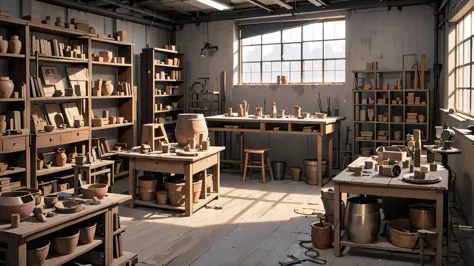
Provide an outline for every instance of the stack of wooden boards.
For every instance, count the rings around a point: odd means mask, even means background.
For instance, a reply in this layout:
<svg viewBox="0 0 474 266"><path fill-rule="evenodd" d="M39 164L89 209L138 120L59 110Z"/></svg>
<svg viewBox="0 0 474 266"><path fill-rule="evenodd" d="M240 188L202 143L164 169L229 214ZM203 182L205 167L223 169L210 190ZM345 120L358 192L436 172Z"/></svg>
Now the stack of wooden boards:
<svg viewBox="0 0 474 266"><path fill-rule="evenodd" d="M66 73L68 77L68 84L65 84L65 80L58 66L41 66L42 79L36 76L30 76L30 81L31 97L34 98L38 97L67 96L87 96L87 91L88 71L86 67L65 67ZM55 95L56 91L60 91L60 94Z"/></svg>
<svg viewBox="0 0 474 266"><path fill-rule="evenodd" d="M14 190L17 188L19 188L21 185L21 181L11 182L11 178L9 177L1 177L0 180L0 192L6 192Z"/></svg>
<svg viewBox="0 0 474 266"><path fill-rule="evenodd" d="M79 116L82 117L82 115L79 108L78 103L74 101L74 102L55 103L35 104L31 104L31 118L33 121L34 127L32 127L33 134L42 131L45 125L52 125L56 128L64 124L70 128L74 127L74 120L77 120Z"/></svg>
<svg viewBox="0 0 474 266"><path fill-rule="evenodd" d="M48 40L44 39L40 39L33 35L31 38L31 54L35 56L36 52L43 56L53 56L69 58L87 59L88 50L86 45L82 44L81 41L75 40L71 40L71 45L67 45L64 43L58 41L58 39L54 39Z"/></svg>

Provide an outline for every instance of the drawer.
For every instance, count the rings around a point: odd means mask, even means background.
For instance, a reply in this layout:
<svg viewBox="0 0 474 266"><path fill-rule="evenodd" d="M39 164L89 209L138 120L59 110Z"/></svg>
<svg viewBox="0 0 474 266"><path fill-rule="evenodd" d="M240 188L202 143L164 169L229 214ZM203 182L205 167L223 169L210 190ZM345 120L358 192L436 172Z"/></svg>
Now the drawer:
<svg viewBox="0 0 474 266"><path fill-rule="evenodd" d="M38 136L36 140L37 144L37 147L46 147L59 145L61 142L60 135L58 134L50 134L52 135Z"/></svg>
<svg viewBox="0 0 474 266"><path fill-rule="evenodd" d="M14 138L7 140L3 140L3 152L10 152L17 151L21 151L26 149L26 145L25 138Z"/></svg>
<svg viewBox="0 0 474 266"><path fill-rule="evenodd" d="M69 143L71 141L71 137L73 133L63 133L60 135L60 139L61 143Z"/></svg>
<svg viewBox="0 0 474 266"><path fill-rule="evenodd" d="M81 131L69 133L71 134L70 138L70 142L75 142L87 140L89 139L89 131L87 130L83 130Z"/></svg>

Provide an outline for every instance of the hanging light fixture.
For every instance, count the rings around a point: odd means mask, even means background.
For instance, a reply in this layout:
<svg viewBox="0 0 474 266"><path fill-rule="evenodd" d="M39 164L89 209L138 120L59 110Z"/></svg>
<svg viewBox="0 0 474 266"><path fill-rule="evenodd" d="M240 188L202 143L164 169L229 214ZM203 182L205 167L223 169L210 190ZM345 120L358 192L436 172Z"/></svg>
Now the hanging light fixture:
<svg viewBox="0 0 474 266"><path fill-rule="evenodd" d="M201 50L201 54L200 52L201 57L205 57L207 56L207 52L205 51L210 50L216 49L214 50L218 51L218 46L213 45L208 42L206 42L204 46Z"/></svg>

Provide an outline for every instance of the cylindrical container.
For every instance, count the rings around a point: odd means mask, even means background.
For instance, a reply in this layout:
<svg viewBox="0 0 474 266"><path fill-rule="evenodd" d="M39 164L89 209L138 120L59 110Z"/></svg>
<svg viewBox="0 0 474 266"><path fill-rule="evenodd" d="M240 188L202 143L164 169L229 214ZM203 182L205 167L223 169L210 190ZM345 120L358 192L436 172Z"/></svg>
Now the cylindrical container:
<svg viewBox="0 0 474 266"><path fill-rule="evenodd" d="M187 145L188 138L195 138L197 141L197 145L201 145L202 140L206 140L208 137L208 129L203 114L179 114L175 131L175 136L179 146L183 147Z"/></svg>
<svg viewBox="0 0 474 266"><path fill-rule="evenodd" d="M333 235L333 227L331 224L323 222L317 222L311 224L311 239L314 247L318 249L327 249L332 247L334 233Z"/></svg>
<svg viewBox="0 0 474 266"><path fill-rule="evenodd" d="M231 117L232 117L232 108L228 108L228 116Z"/></svg>
<svg viewBox="0 0 474 266"><path fill-rule="evenodd" d="M366 121L366 110L361 110L359 111L360 115L360 119L359 117L360 121Z"/></svg>
<svg viewBox="0 0 474 266"><path fill-rule="evenodd" d="M429 163L433 163L435 158L435 154L430 152L428 152L427 155L427 162Z"/></svg>
<svg viewBox="0 0 474 266"><path fill-rule="evenodd" d="M425 121L426 116L422 114L419 114L418 117L418 122L420 123L424 123Z"/></svg>
<svg viewBox="0 0 474 266"><path fill-rule="evenodd" d="M263 112L262 113L263 108L261 107L257 107L256 110L256 116L262 116Z"/></svg>
<svg viewBox="0 0 474 266"><path fill-rule="evenodd" d="M387 223L387 240L392 244L399 247L411 249L415 248L418 249L420 244L424 241L420 241L418 235L417 230L413 230L413 228L410 228L410 224L408 219L397 219L391 221ZM432 247L436 247L436 235L428 235L425 239ZM425 246L429 246L426 243Z"/></svg>
<svg viewBox="0 0 474 266"><path fill-rule="evenodd" d="M53 239L53 247L56 252L61 255L63 255L70 254L74 252L77 246L79 240L79 236L80 234L78 229L68 228L67 228L55 234L55 236Z"/></svg>
<svg viewBox="0 0 474 266"><path fill-rule="evenodd" d="M318 185L318 177L317 179L318 171L318 160L316 159L305 159L304 162L304 174L306 183L312 185ZM322 160L322 168L323 178L326 174L328 169L327 168L327 160Z"/></svg>
<svg viewBox="0 0 474 266"><path fill-rule="evenodd" d="M291 167L292 180L295 181L300 181L301 179L302 172L302 168L300 167L292 166L294 167Z"/></svg>
<svg viewBox="0 0 474 266"><path fill-rule="evenodd" d="M156 179L152 176L143 176L138 178L138 182L140 198L143 200L148 201L155 200L158 181L157 179Z"/></svg>
<svg viewBox="0 0 474 266"><path fill-rule="evenodd" d="M321 188L321 198L324 208L325 212L327 216L333 216L334 214L334 188L332 187Z"/></svg>
<svg viewBox="0 0 474 266"><path fill-rule="evenodd" d="M91 243L94 239L97 224L95 221L91 220L87 220L82 222L78 225L79 233L80 231L79 239L79 243L83 244L87 244Z"/></svg>
<svg viewBox="0 0 474 266"><path fill-rule="evenodd" d="M157 193L156 191L157 204L162 205L166 205L167 201L167 198L168 196L166 191L158 191Z"/></svg>
<svg viewBox="0 0 474 266"><path fill-rule="evenodd" d="M109 123L110 124L116 124L117 122L117 117L115 116L110 116L108 117Z"/></svg>
<svg viewBox="0 0 474 266"><path fill-rule="evenodd" d="M348 204L344 220L344 224L350 241L363 244L373 242L377 240L377 237L380 230L381 221L379 205L376 198L368 197L353 197L348 199Z"/></svg>
<svg viewBox="0 0 474 266"><path fill-rule="evenodd" d="M7 53L8 49L8 42L7 40L3 40L3 36L0 36L0 53Z"/></svg>
<svg viewBox="0 0 474 266"><path fill-rule="evenodd" d="M414 229L431 229L436 228L435 212L436 212L434 205L419 203L421 204L414 204L410 206L409 217L410 223L410 227Z"/></svg>
<svg viewBox="0 0 474 266"><path fill-rule="evenodd" d="M50 242L48 239L44 238L40 238L28 242L27 245L27 266L38 266L43 265L47 257L49 250L50 246Z"/></svg>
<svg viewBox="0 0 474 266"><path fill-rule="evenodd" d="M273 171L274 179L277 180L283 180L285 179L286 167L287 166L286 162L280 161L273 161L272 160L271 165Z"/></svg>
<svg viewBox="0 0 474 266"><path fill-rule="evenodd" d="M102 117L104 118L108 118L109 116L109 111L105 110L104 109Z"/></svg>
<svg viewBox="0 0 474 266"><path fill-rule="evenodd" d="M180 206L184 205L185 201L185 179L166 179L166 186L168 193L168 198L171 204L175 206ZM200 193L202 189L202 180L193 179L193 203L197 203L199 199Z"/></svg>
<svg viewBox="0 0 474 266"><path fill-rule="evenodd" d="M394 140L398 141L401 140L401 131L394 131Z"/></svg>

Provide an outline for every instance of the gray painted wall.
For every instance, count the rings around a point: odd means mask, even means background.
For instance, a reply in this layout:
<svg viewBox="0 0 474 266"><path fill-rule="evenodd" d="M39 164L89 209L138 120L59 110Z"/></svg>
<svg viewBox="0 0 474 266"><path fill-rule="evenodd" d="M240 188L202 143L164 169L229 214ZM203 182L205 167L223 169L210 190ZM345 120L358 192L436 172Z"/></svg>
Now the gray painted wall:
<svg viewBox="0 0 474 266"><path fill-rule="evenodd" d="M329 86L311 85L266 85L258 86L236 85L237 81L238 65L234 59L238 58L238 43L236 37L235 23L231 21L212 22L207 25L203 24L197 26L193 24L186 25L183 30L177 33L177 43L186 56L186 83L188 87L200 77L210 77L210 88L218 89L220 85L220 71L227 71L227 84L226 107L237 108L239 103L243 100L247 100L252 111L257 107L263 107L265 100L267 112L272 102L276 102L278 109L284 109L288 112L293 113L293 105L298 104L306 111L312 112L317 111L317 97L319 91L323 100L330 95L332 99L338 96L341 104L340 115L348 117L342 124L341 137L341 144L344 140L347 124L352 128L352 70L365 69L366 62L378 60L380 69L398 69L402 67L402 54L414 53L427 55L427 65L432 66L433 44L433 25L432 8L425 6L405 7L402 12L397 10L375 9L345 13L347 18L346 31L346 84ZM259 148L264 147L272 147L272 160L283 160L293 165L301 165L304 158L316 157L315 138L300 136L292 136L291 139L283 135L246 134L245 147ZM219 51L205 58L200 57L200 50L207 39L211 44L219 46ZM208 32L207 36L202 32Z"/></svg>

